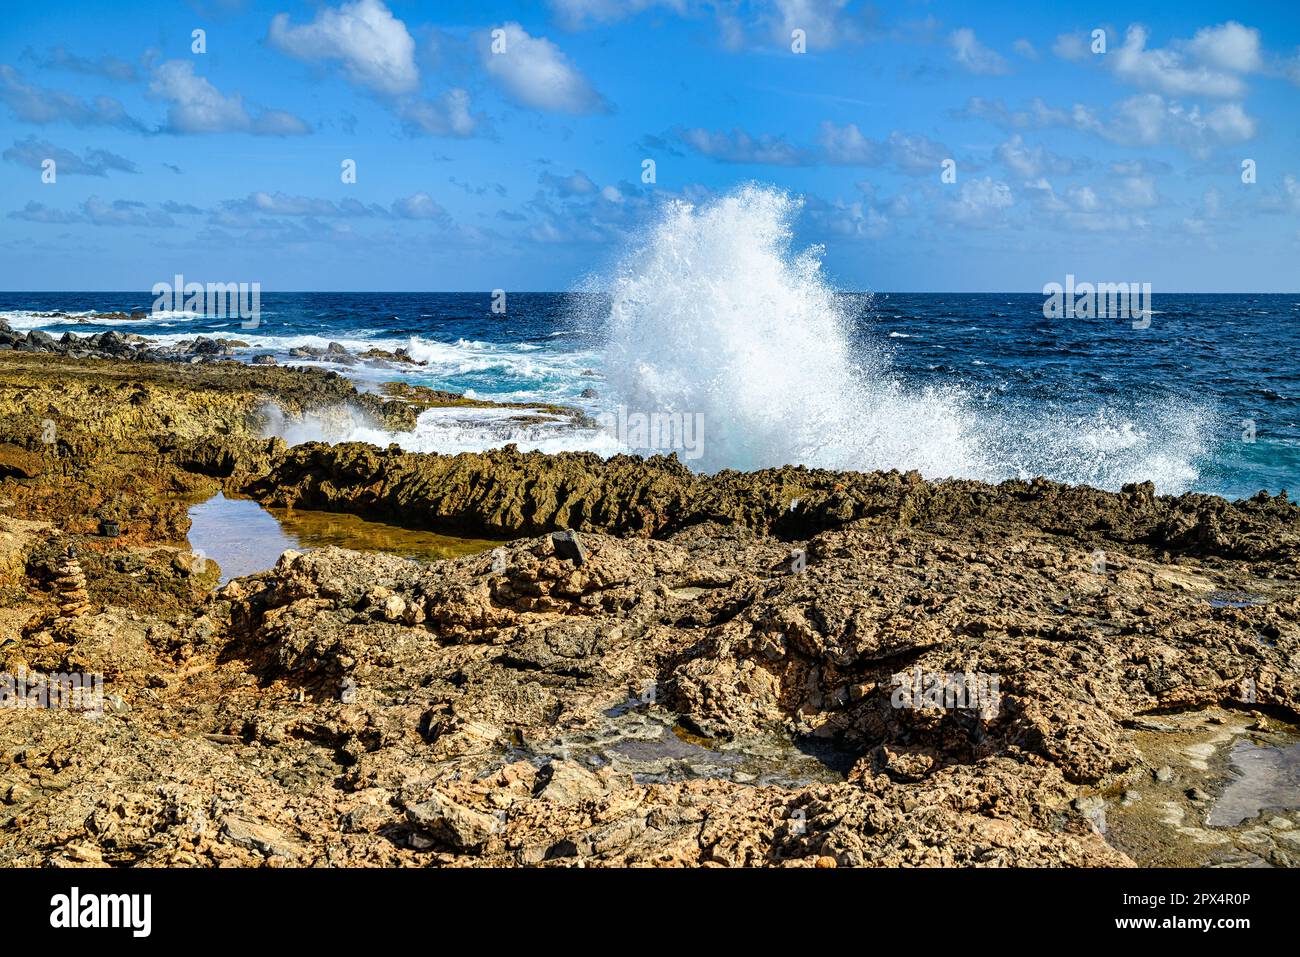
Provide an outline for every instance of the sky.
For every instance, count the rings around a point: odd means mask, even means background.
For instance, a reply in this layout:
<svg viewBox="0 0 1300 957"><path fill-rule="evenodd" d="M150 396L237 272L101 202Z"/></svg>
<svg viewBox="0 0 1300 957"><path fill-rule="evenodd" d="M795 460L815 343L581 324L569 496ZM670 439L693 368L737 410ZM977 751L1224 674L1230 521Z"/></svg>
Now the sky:
<svg viewBox="0 0 1300 957"><path fill-rule="evenodd" d="M1159 292L1294 292L1300 285L1300 7L1292 3L860 3L843 0L548 0L539 2L211 0L6 3L0 23L0 285L5 290L146 290L180 272L189 281L260 281L263 290L563 290L601 280L671 202L702 204L752 181L772 185L802 199L792 247L821 246L825 271L837 288L878 291L1029 291L1063 280L1148 282Z"/></svg>

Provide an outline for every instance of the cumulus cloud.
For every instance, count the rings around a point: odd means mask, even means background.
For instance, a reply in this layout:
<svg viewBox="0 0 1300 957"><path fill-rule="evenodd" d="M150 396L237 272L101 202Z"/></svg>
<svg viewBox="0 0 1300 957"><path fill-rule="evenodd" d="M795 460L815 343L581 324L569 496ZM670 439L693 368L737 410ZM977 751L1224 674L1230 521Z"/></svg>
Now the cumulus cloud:
<svg viewBox="0 0 1300 957"><path fill-rule="evenodd" d="M145 134L150 131L146 125L128 114L120 101L106 96L97 96L87 100L65 92L32 86L24 82L20 74L10 65L0 63L0 101L10 108L19 120L40 125L63 122L79 127L108 126Z"/></svg>
<svg viewBox="0 0 1300 957"><path fill-rule="evenodd" d="M843 127L838 127L830 121L826 121L821 124L819 140L826 162L837 165L877 165L884 161L886 151L881 143L863 134L856 124L851 123Z"/></svg>
<svg viewBox="0 0 1300 957"><path fill-rule="evenodd" d="M85 75L100 76L119 82L135 82L138 78L138 72L135 65L112 55L104 55L95 59L91 59L71 54L63 46L55 46L41 62L41 66L52 69L61 69Z"/></svg>
<svg viewBox="0 0 1300 957"><path fill-rule="evenodd" d="M578 170L571 175L566 177L544 172L539 176L539 182L563 197L590 195L598 192L598 188L595 182L582 171Z"/></svg>
<svg viewBox="0 0 1300 957"><path fill-rule="evenodd" d="M448 219L447 211L435 201L428 193L421 191L410 196L396 200L393 204L392 209L394 215L403 219L427 221L444 221Z"/></svg>
<svg viewBox="0 0 1300 957"><path fill-rule="evenodd" d="M177 224L165 210L148 208L146 204L136 201L120 200L105 202L97 196L91 196L81 204L77 212L72 212L53 209L35 201L28 202L24 208L10 213L9 218L38 223L59 225L79 223L87 223L95 226L161 228L171 227Z"/></svg>
<svg viewBox="0 0 1300 957"><path fill-rule="evenodd" d="M1053 53L1059 58L1072 61L1077 61L1085 59L1091 55L1089 40L1087 35L1079 33L1062 33L1057 36L1052 48Z"/></svg>
<svg viewBox="0 0 1300 957"><path fill-rule="evenodd" d="M505 46L502 52L492 52L493 41L489 32L480 36L480 49L484 68L506 95L520 105L547 112L582 114L608 111L609 105L557 46L547 38L530 36L517 22L508 22L501 27Z"/></svg>
<svg viewBox="0 0 1300 957"><path fill-rule="evenodd" d="M92 149L79 156L72 152L32 136L17 142L2 154L5 160L39 171L46 159L54 159L58 175L86 175L103 177L110 171L138 173L135 164L123 157L104 150Z"/></svg>
<svg viewBox="0 0 1300 957"><path fill-rule="evenodd" d="M1216 147L1236 144L1253 139L1257 131L1257 122L1239 103L1225 103L1206 111L1196 105L1189 107L1155 93L1134 95L1118 103L1107 113L1078 103L1068 110L1051 107L1037 98L1024 110L1010 110L1000 101L973 97L957 115L983 119L1007 130L1070 128L1125 146L1177 146L1201 156Z"/></svg>
<svg viewBox="0 0 1300 957"><path fill-rule="evenodd" d="M319 11L313 23L293 27L288 13L278 13L271 21L269 39L272 45L289 55L307 62L329 60L341 61L348 78L356 84L385 95L399 95L413 92L419 85L419 74L415 61L415 43L403 22L395 17L381 0L356 0L333 8L327 7Z"/></svg>
<svg viewBox="0 0 1300 957"><path fill-rule="evenodd" d="M966 226L983 227L995 225L1001 222L1004 210L1015 204L1011 188L1006 183L986 177L963 180L955 198L945 204L943 212L950 221Z"/></svg>
<svg viewBox="0 0 1300 957"><path fill-rule="evenodd" d="M804 30L809 48L830 48L846 43L857 43L865 39L867 23L861 18L850 13L848 0L772 0L768 9L760 16L768 27L773 42L789 45L793 29Z"/></svg>
<svg viewBox="0 0 1300 957"><path fill-rule="evenodd" d="M954 59L971 73L982 75L999 75L1008 72L1007 61L999 54L981 43L977 38L974 30L970 28L959 28L949 35L949 43L953 50Z"/></svg>
<svg viewBox="0 0 1300 957"><path fill-rule="evenodd" d="M381 207L367 206L354 199L348 199L337 203L328 199L294 195L277 192L256 191L241 199L224 201L221 206L224 211L233 214L300 217L311 216L327 218L334 217L382 216L388 213Z"/></svg>
<svg viewBox="0 0 1300 957"><path fill-rule="evenodd" d="M730 132L708 130L701 128L692 128L679 131L678 137L682 143L695 152L722 162L787 166L809 165L814 159L807 151L798 148L782 138L765 134L753 135L737 127Z"/></svg>
<svg viewBox="0 0 1300 957"><path fill-rule="evenodd" d="M1038 51L1028 39L1020 38L1015 41L1013 45L1014 50L1020 55L1032 61L1037 61L1039 57Z"/></svg>
<svg viewBox="0 0 1300 957"><path fill-rule="evenodd" d="M470 137L486 125L484 114L471 112L470 96L464 89L453 88L437 100L422 99L409 101L403 104L400 114L408 132L451 137Z"/></svg>
<svg viewBox="0 0 1300 957"><path fill-rule="evenodd" d="M247 132L262 135L287 135L307 133L310 129L305 122L289 113L274 110L263 112L254 120L247 111L239 94L223 95L208 79L195 75L193 62L186 60L171 60L161 64L154 70L149 89L151 95L169 102L166 131L181 134Z"/></svg>
<svg viewBox="0 0 1300 957"><path fill-rule="evenodd" d="M628 18L649 9L662 7L683 15L687 12L687 0L549 0L549 4L559 22L567 29L576 29L592 24L607 24Z"/></svg>
<svg viewBox="0 0 1300 957"><path fill-rule="evenodd" d="M1048 174L1068 174L1074 171L1074 163L1068 159L1057 155L1041 146L1028 146L1022 136L1017 133L996 147L994 155L1013 175L1025 179L1032 179Z"/></svg>
<svg viewBox="0 0 1300 957"><path fill-rule="evenodd" d="M1245 83L1232 70L1192 61L1181 52L1173 49L1149 49L1146 45L1150 32L1142 25L1133 25L1128 28L1122 45L1108 54L1106 61L1116 76L1126 82L1173 96L1195 95L1219 98L1236 98L1244 94ZM1220 63L1224 59L1241 58L1240 43L1234 31L1232 39L1224 40L1221 34L1210 34L1203 31L1197 35L1201 52L1214 55Z"/></svg>
<svg viewBox="0 0 1300 957"><path fill-rule="evenodd" d="M1221 25L1203 28L1198 31L1188 45L1190 54L1205 64L1219 69L1244 73L1254 72L1262 68L1263 62L1260 46L1260 35L1257 29L1247 27L1235 21L1229 21Z"/></svg>
<svg viewBox="0 0 1300 957"><path fill-rule="evenodd" d="M1132 208L1147 208L1157 206L1161 201L1154 177L1146 176L1127 176L1120 179L1111 189L1112 201L1117 205Z"/></svg>

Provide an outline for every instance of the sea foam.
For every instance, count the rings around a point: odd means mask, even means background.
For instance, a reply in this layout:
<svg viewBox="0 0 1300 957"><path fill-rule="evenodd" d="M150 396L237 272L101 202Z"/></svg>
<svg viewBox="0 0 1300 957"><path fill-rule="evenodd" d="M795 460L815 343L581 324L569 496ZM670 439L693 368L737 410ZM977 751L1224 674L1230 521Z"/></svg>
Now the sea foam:
<svg viewBox="0 0 1300 957"><path fill-rule="evenodd" d="M1198 479L1197 460L1206 454L1214 417L1204 409L1169 403L1156 408L1012 409L975 401L960 381L921 388L905 383L892 364L887 339L854 341L849 318L821 266L821 248L794 249L792 228L801 202L785 192L752 183L699 206L680 201L668 205L642 242L628 252L606 284L612 299L606 322L605 373L612 400L633 409L705 416L703 455L690 465L704 471L759 468L793 464L840 469L914 469L931 478L962 477L991 481L1038 476L1108 488L1151 478L1162 492L1181 492Z"/></svg>

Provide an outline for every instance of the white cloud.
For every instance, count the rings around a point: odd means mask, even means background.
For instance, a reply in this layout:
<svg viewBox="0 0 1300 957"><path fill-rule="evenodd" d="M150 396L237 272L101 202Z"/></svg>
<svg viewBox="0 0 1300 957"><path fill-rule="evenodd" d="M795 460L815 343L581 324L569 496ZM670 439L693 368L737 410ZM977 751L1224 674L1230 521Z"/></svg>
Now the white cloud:
<svg viewBox="0 0 1300 957"><path fill-rule="evenodd" d="M828 163L839 165L876 165L884 159L884 151L880 143L862 134L857 125L851 123L841 128L828 120L821 124L819 140L825 158Z"/></svg>
<svg viewBox="0 0 1300 957"><path fill-rule="evenodd" d="M414 58L415 44L404 23L395 17L381 0L355 0L337 7L321 9L312 23L300 26L291 26L288 13L277 14L271 21L269 37L272 44L290 56L306 61L341 60L351 81L381 94L394 95L413 92L418 86L419 76Z"/></svg>
<svg viewBox="0 0 1300 957"><path fill-rule="evenodd" d="M30 135L26 140L16 142L2 154L4 159L34 170L41 170L45 159L55 159L59 175L86 175L103 177L110 171L133 173L139 172L134 163L116 154L100 149L90 149L82 156Z"/></svg>
<svg viewBox="0 0 1300 957"><path fill-rule="evenodd" d="M1111 192L1113 202L1117 205L1132 208L1147 208L1156 206L1161 202L1154 177L1125 177L1120 179Z"/></svg>
<svg viewBox="0 0 1300 957"><path fill-rule="evenodd" d="M1217 146L1237 144L1255 138L1258 122L1238 103L1226 103L1206 111L1195 105L1189 107L1155 93L1135 94L1120 102L1106 115L1089 106L1077 103L1068 111L1051 107L1036 98L1025 110L1011 111L1002 102L971 98L959 115L984 119L1004 129L1013 130L1056 128L1073 128L1125 146L1177 146L1201 156Z"/></svg>
<svg viewBox="0 0 1300 957"><path fill-rule="evenodd" d="M490 33L479 37L483 65L506 94L519 104L542 111L577 114L607 111L608 105L554 43L544 37L531 37L517 22L503 24L505 48L503 52L493 53Z"/></svg>
<svg viewBox="0 0 1300 957"><path fill-rule="evenodd" d="M1250 58L1244 51L1245 45L1237 29L1214 28L1227 33L1202 30L1192 44L1203 55L1215 57L1214 66L1190 62L1180 51L1173 49L1147 49L1149 33L1143 25L1133 25L1128 28L1122 46L1107 54L1106 61L1117 77L1126 82L1174 96L1205 96L1219 98L1237 98L1244 94L1245 84L1235 73L1236 67L1223 68L1222 61L1241 62ZM1256 35L1255 57L1258 52Z"/></svg>
<svg viewBox="0 0 1300 957"><path fill-rule="evenodd" d="M1260 70L1263 64L1260 48L1260 35L1257 29L1246 27L1235 21L1230 21L1218 26L1201 28L1188 45L1189 52L1202 62L1220 69L1245 73Z"/></svg>
<svg viewBox="0 0 1300 957"><path fill-rule="evenodd" d="M247 111L239 94L224 95L206 78L195 75L193 62L188 60L171 60L161 64L153 71L149 88L150 95L170 102L166 131L177 133L206 133L249 132L259 135L294 135L308 133L311 129L303 120L287 112L276 110L264 111L254 119Z"/></svg>
<svg viewBox="0 0 1300 957"><path fill-rule="evenodd" d="M849 0L771 0L772 10L766 15L773 41L789 46L793 30L800 29L804 31L809 48L827 48L836 46L843 42L857 42L863 37L860 25L844 14Z"/></svg>
<svg viewBox="0 0 1300 957"><path fill-rule="evenodd" d="M781 138L765 135L754 136L741 129L735 129L731 133L710 131L702 128L692 128L680 132L679 137L684 144L696 152L723 162L791 166L807 165L812 161L809 155Z"/></svg>
<svg viewBox="0 0 1300 957"><path fill-rule="evenodd" d="M1090 55L1089 39L1086 35L1078 33L1064 33L1057 36L1052 48L1054 54L1059 58L1074 61L1083 60Z"/></svg>
<svg viewBox="0 0 1300 957"><path fill-rule="evenodd" d="M1196 106L1189 108L1155 94L1143 94L1129 98L1118 105L1112 120L1098 126L1097 132L1114 142L1129 145L1178 145L1198 153L1204 153L1213 146L1238 143L1252 139L1256 132L1256 122L1238 103L1225 104L1204 113Z"/></svg>
<svg viewBox="0 0 1300 957"><path fill-rule="evenodd" d="M949 34L949 43L953 49L955 60L972 73L983 75L996 75L1006 73L1008 68L1006 60L999 54L980 43L973 28L960 28Z"/></svg>
<svg viewBox="0 0 1300 957"><path fill-rule="evenodd" d="M169 127L176 132L191 133L226 132L252 129L252 122L238 93L226 97L204 77L195 76L193 62L185 60L172 60L162 64L154 71L149 90L152 95L171 101L168 115Z"/></svg>
<svg viewBox="0 0 1300 957"><path fill-rule="evenodd" d="M890 161L902 172L914 175L937 174L944 160L953 157L952 152L943 144L933 141L921 134L904 134L899 131L892 131L887 141L889 151Z"/></svg>
<svg viewBox="0 0 1300 957"><path fill-rule="evenodd" d="M470 110L470 97L467 91L459 88L453 88L437 101L424 99L409 101L402 106L401 116L409 131L439 136L468 137L473 135L485 121L481 114L472 114Z"/></svg>
<svg viewBox="0 0 1300 957"><path fill-rule="evenodd" d="M143 123L127 114L122 102L107 96L97 96L88 101L61 91L32 86L24 82L20 74L10 65L0 63L0 101L6 104L20 120L40 125L63 121L78 127L113 126L139 133L151 132Z"/></svg>
<svg viewBox="0 0 1300 957"><path fill-rule="evenodd" d="M685 0L549 0L549 4L559 21L568 29L576 29L591 23L612 23L635 15L654 7L666 7L680 14L688 12Z"/></svg>
<svg viewBox="0 0 1300 957"><path fill-rule="evenodd" d="M590 195L598 192L598 188L595 182L581 170L577 170L571 175L566 177L544 172L540 175L540 182L550 188L563 197Z"/></svg>
<svg viewBox="0 0 1300 957"><path fill-rule="evenodd" d="M1028 39L1020 38L1015 41L1012 48L1020 55L1032 61L1037 61L1039 57L1038 51Z"/></svg>
<svg viewBox="0 0 1300 957"><path fill-rule="evenodd" d="M1053 153L1040 146L1031 147L1025 144L1023 137L1017 133L1001 144L995 150L995 157L1015 176L1025 179L1034 179L1046 173L1068 174L1073 171L1073 162Z"/></svg>
<svg viewBox="0 0 1300 957"><path fill-rule="evenodd" d="M290 113L279 110L268 110L258 116L253 125L254 131L261 135L276 136L299 135L309 133L310 129L307 123L300 118Z"/></svg>
<svg viewBox="0 0 1300 957"><path fill-rule="evenodd" d="M428 221L443 220L447 218L447 211L435 201L428 193L421 191L410 196L396 200L393 204L392 210L395 216L405 219Z"/></svg>
<svg viewBox="0 0 1300 957"><path fill-rule="evenodd" d="M949 202L944 210L951 220L964 225L977 226L992 225L1000 221L1002 211L1014 205L1014 199L1010 188L1006 183L987 177L967 179L962 182L956 199Z"/></svg>

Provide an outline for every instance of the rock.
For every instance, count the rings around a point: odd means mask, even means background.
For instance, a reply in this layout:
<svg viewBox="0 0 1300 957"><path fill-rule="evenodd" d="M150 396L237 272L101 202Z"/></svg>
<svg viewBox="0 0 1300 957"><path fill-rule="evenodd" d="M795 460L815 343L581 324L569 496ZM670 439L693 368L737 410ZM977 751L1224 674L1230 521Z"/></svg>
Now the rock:
<svg viewBox="0 0 1300 957"><path fill-rule="evenodd" d="M424 801L407 807L407 818L411 823L424 831L435 841L445 843L461 851L470 851L480 848L496 830L497 822L494 817L473 810L452 800L435 790Z"/></svg>
<svg viewBox="0 0 1300 957"><path fill-rule="evenodd" d="M233 844L257 851L267 857L280 857L292 860L297 859L302 852L300 845L286 837L283 832L269 825L259 823L237 815L227 815L222 820L221 838Z"/></svg>
<svg viewBox="0 0 1300 957"><path fill-rule="evenodd" d="M277 365L277 361L273 354L260 354L253 356L252 361L253 365L269 366L273 366Z"/></svg>
<svg viewBox="0 0 1300 957"><path fill-rule="evenodd" d="M1188 798L1193 801L1200 802L1205 802L1211 800L1210 795L1198 787L1192 787L1185 792Z"/></svg>
<svg viewBox="0 0 1300 957"><path fill-rule="evenodd" d="M577 533L570 529L551 534L551 539L556 556L564 560L572 561L576 565L580 567L587 562L587 553L579 538Z"/></svg>
<svg viewBox="0 0 1300 957"><path fill-rule="evenodd" d="M599 777L570 761L552 761L539 771L534 796L549 802L564 805L574 805L586 800L595 800L605 795L607 789Z"/></svg>
<svg viewBox="0 0 1300 957"><path fill-rule="evenodd" d="M0 443L0 479L7 477L14 477L24 479L33 479L39 476L43 470L43 462L40 456L12 443Z"/></svg>
<svg viewBox="0 0 1300 957"><path fill-rule="evenodd" d="M1155 780L1160 783L1171 783L1175 778L1175 773L1172 768L1166 765L1155 770L1153 774Z"/></svg>

